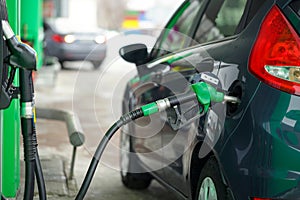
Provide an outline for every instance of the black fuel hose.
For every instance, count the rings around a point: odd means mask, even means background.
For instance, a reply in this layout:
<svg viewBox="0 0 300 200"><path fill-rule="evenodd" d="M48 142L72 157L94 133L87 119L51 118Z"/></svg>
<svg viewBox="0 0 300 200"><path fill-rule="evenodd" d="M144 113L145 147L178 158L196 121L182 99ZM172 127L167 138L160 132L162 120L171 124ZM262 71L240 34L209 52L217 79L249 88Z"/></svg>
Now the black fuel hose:
<svg viewBox="0 0 300 200"><path fill-rule="evenodd" d="M21 100L20 98L21 106L21 126L23 138L24 153L25 169L25 177L24 196L23 200L32 200L34 195L34 191L35 169L36 165L35 161L36 147L37 146L36 141L36 137L33 133L33 123L34 123L32 115L32 107L31 109L33 97L31 86L32 88L31 72L20 68L20 82L24 84L20 84L20 92Z"/></svg>
<svg viewBox="0 0 300 200"><path fill-rule="evenodd" d="M33 112L34 106L34 90L32 78L32 72L24 69L20 69L20 82L24 84L20 84L21 108L21 123L24 145L25 174L24 200L32 200L34 195L34 181L36 177L38 187L39 197L40 200L47 200L46 189L42 169L38 153L37 145L37 139L35 126L34 111Z"/></svg>
<svg viewBox="0 0 300 200"><path fill-rule="evenodd" d="M35 172L37 184L38 187L39 197L40 200L45 200L47 199L47 195L46 190L44 178L42 171L41 163L39 158L38 151L36 151L35 158Z"/></svg>
<svg viewBox="0 0 300 200"><path fill-rule="evenodd" d="M190 93L185 93L167 98L145 105L138 109L130 112L121 116L119 120L115 122L105 134L99 144L93 157L85 177L78 193L75 199L79 200L83 200L89 187L97 167L101 157L109 141L119 128L128 123L132 121L141 117L146 116L153 114L157 112L161 112L169 107L194 100L198 101L194 92L188 92Z"/></svg>
<svg viewBox="0 0 300 200"><path fill-rule="evenodd" d="M32 135L30 130L32 125L32 121L31 119L21 118L21 123L23 138L24 153L25 169L25 177L24 196L23 200L29 200L33 199L34 193L34 187L35 171L34 173L35 167L35 154L36 150L35 137Z"/></svg>
<svg viewBox="0 0 300 200"><path fill-rule="evenodd" d="M87 191L91 182L101 157L109 141L119 128L128 123L134 120L144 116L142 109L138 109L133 111L132 111L124 115L116 122L115 122L105 134L98 146L91 162L89 168L87 172L84 180L77 195L75 199L77 200L81 200L84 198Z"/></svg>
<svg viewBox="0 0 300 200"><path fill-rule="evenodd" d="M81 200L84 198L89 187L97 167L101 157L109 141L119 128L128 123L132 121L141 117L150 115L154 113L159 112L166 109L166 108L197 99L195 93L191 92L192 93L185 93L180 95L174 96L145 105L138 109L130 112L120 117L120 119L114 123L106 133L100 142L93 157L87 172L85 178L75 199L77 200Z"/></svg>

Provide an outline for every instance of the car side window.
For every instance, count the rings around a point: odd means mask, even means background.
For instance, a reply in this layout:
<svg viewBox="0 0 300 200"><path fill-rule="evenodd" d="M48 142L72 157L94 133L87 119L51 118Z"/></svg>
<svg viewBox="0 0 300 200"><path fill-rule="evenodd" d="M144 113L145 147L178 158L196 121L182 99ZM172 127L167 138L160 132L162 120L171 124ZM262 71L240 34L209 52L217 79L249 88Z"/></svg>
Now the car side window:
<svg viewBox="0 0 300 200"><path fill-rule="evenodd" d="M194 41L197 43L203 43L220 39L234 35L244 12L246 6L247 0L224 0L222 1L211 1L202 17L201 22L195 34Z"/></svg>
<svg viewBox="0 0 300 200"><path fill-rule="evenodd" d="M300 16L300 1L298 0L294 0L296 1L293 1L290 5L295 12Z"/></svg>
<svg viewBox="0 0 300 200"><path fill-rule="evenodd" d="M159 57L168 53L181 49L190 45L191 41L190 35L193 27L195 24L195 20L198 15L200 9L202 4L199 0L193 1L188 1L184 4L182 6L173 17L161 34L151 53L151 58Z"/></svg>

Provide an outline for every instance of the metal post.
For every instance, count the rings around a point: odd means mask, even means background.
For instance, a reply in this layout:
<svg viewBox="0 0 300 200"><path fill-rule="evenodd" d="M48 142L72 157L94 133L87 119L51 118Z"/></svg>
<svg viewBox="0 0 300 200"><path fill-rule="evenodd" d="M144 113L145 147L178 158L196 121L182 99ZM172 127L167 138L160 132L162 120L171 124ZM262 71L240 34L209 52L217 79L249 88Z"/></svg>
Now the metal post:
<svg viewBox="0 0 300 200"><path fill-rule="evenodd" d="M72 158L70 167L70 171L68 179L71 180L73 179L74 171L74 167L75 163L76 153L77 147L75 146L73 147Z"/></svg>
<svg viewBox="0 0 300 200"><path fill-rule="evenodd" d="M74 174L74 170L76 154L77 147L83 145L85 139L81 125L79 120L76 114L72 112L68 111L52 109L40 108L36 108L36 112L37 118L38 118L63 121L66 123L70 143L73 145L73 149L71 162L69 175L68 179L72 181Z"/></svg>

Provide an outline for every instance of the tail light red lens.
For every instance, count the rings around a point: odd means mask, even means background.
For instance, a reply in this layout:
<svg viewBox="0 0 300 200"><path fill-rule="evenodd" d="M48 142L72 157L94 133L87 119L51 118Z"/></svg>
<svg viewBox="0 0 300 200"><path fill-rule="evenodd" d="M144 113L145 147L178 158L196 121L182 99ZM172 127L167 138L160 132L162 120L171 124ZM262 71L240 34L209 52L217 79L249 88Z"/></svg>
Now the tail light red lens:
<svg viewBox="0 0 300 200"><path fill-rule="evenodd" d="M58 34L54 34L53 36L52 34L52 40L55 42L60 43L64 43L65 41L64 42L64 37Z"/></svg>
<svg viewBox="0 0 300 200"><path fill-rule="evenodd" d="M274 6L266 16L262 24L256 41L251 52L249 63L249 70L259 79L269 85L280 90L293 94L300 95L300 38L291 25L277 6Z"/></svg>

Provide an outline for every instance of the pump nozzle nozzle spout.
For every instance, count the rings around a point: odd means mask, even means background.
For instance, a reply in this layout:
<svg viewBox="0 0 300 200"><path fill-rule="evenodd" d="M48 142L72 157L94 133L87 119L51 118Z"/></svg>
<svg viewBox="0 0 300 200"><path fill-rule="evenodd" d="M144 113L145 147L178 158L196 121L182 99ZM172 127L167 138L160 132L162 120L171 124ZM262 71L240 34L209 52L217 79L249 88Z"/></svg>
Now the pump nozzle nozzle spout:
<svg viewBox="0 0 300 200"><path fill-rule="evenodd" d="M237 103L237 104L241 103L241 101L238 97L225 95L224 97L224 101L233 103Z"/></svg>

